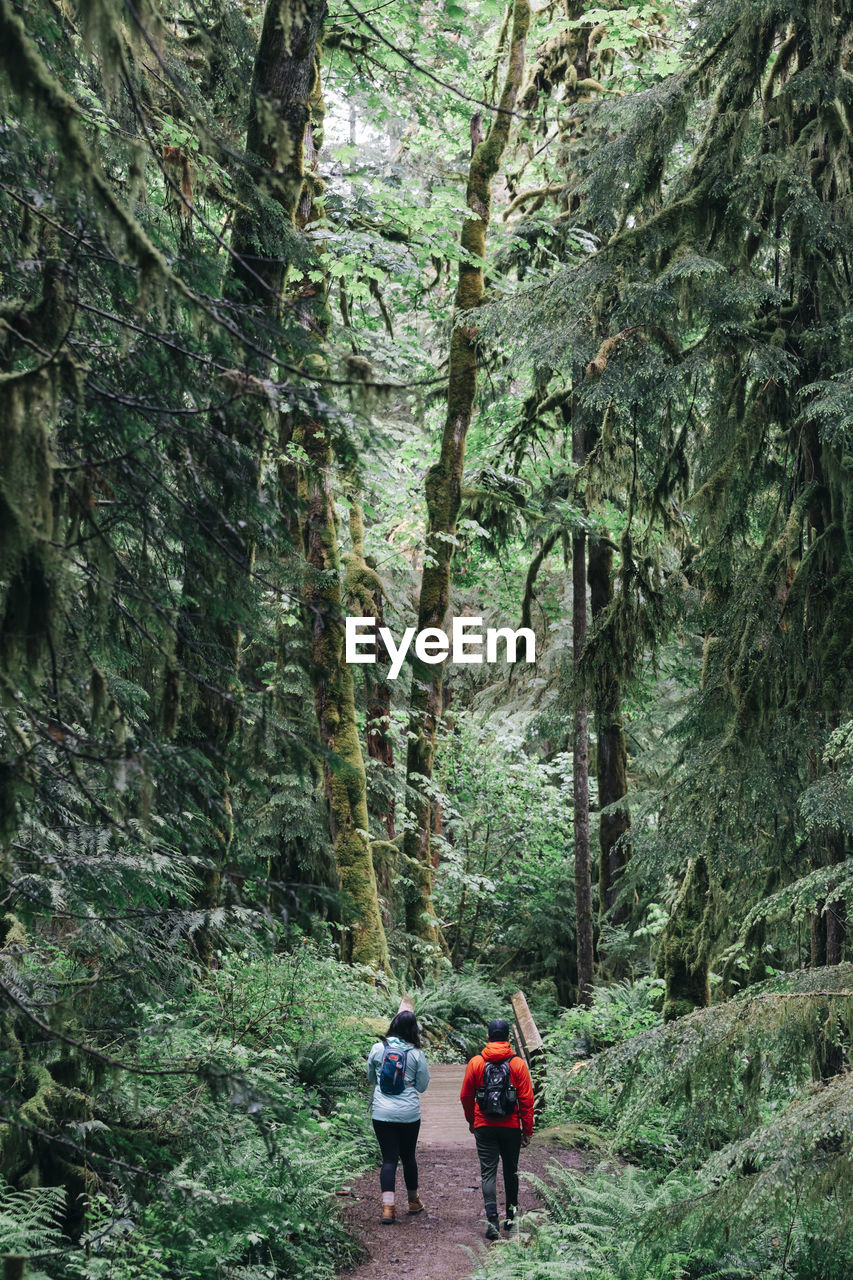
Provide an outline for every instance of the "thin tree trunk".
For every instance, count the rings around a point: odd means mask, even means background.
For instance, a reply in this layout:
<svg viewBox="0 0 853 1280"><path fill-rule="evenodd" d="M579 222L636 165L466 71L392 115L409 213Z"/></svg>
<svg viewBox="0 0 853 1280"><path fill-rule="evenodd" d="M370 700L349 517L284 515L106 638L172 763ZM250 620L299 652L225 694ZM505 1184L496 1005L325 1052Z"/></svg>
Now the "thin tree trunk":
<svg viewBox="0 0 853 1280"><path fill-rule="evenodd" d="M585 692L580 695L574 712L573 735L573 771L576 940L579 1004L592 1004L594 967L594 948L589 811L588 738L588 704ZM586 534L581 529L572 536L573 628L573 662L576 673L583 654L587 628ZM575 419L572 436L572 457L575 464L581 467L586 459L583 426Z"/></svg>
<svg viewBox="0 0 853 1280"><path fill-rule="evenodd" d="M614 662L600 680L595 709L597 748L596 758L599 805L603 811L627 796L627 751L621 712L622 689L614 654ZM601 914L613 908L619 889L618 881L630 857L630 848L623 839L631 824L628 807L626 802L617 812L600 815L599 836L600 851L599 894ZM605 536L590 542L588 564L592 617L595 622L613 601L612 568L614 551ZM623 923L629 913L623 905L611 915L614 923Z"/></svg>
<svg viewBox="0 0 853 1280"><path fill-rule="evenodd" d="M455 323L450 344L447 412L439 460L429 470L425 483L428 518L426 550L418 610L418 630L443 627L449 603L451 558L459 508L466 439L472 416L476 390L478 354L476 327L472 316L465 324ZM407 903L406 928L411 935L434 945L438 940L432 904L431 812L428 792L432 777L436 728L441 706L441 664L415 667L411 698L406 792L407 826L404 843L407 871L415 883ZM463 224L461 240L463 253L455 300L456 321L475 311L484 297L483 261L491 206L491 186L503 156L524 71L526 38L530 20L530 0L515 0L508 66L500 102L486 138L474 145L467 182L468 215Z"/></svg>
<svg viewBox="0 0 853 1280"><path fill-rule="evenodd" d="M833 898L832 893L834 886L831 882L827 891L827 901L824 915L825 927L825 961L827 965L837 965L843 962L847 929L846 910L846 901L842 898ZM829 835L826 840L827 858L828 865L837 865L845 860L845 842L842 834L837 832Z"/></svg>
<svg viewBox="0 0 853 1280"><path fill-rule="evenodd" d="M521 627L532 628L531 618L533 602L535 597L535 585L542 566L546 558L562 535L562 529L555 529L545 537L539 550L531 562L526 577L521 612Z"/></svg>

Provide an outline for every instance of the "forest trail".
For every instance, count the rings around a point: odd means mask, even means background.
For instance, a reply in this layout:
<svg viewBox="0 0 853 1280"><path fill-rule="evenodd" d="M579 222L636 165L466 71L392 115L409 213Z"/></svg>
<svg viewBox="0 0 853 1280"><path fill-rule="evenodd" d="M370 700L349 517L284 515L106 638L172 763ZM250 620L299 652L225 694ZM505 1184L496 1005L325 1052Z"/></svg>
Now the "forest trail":
<svg viewBox="0 0 853 1280"><path fill-rule="evenodd" d="M372 1280L395 1273L421 1280L463 1280L476 1265L467 1249L476 1256L488 1248L483 1237L485 1224L478 1162L473 1138L463 1117L459 1096L465 1067L439 1064L431 1067L431 1084L422 1099L422 1127L418 1147L421 1197L426 1206L425 1213L408 1216L402 1174L398 1169L397 1200L398 1221L391 1227L379 1224L380 1200L377 1169L370 1170L355 1182L343 1212L346 1223L365 1248L368 1258L359 1267L342 1273L341 1280ZM520 1171L544 1176L548 1165L555 1161L578 1168L584 1161L577 1151L536 1144L522 1152ZM520 1196L522 1213L541 1203L530 1185L522 1176Z"/></svg>
<svg viewBox="0 0 853 1280"><path fill-rule="evenodd" d="M419 1150L436 1149L451 1150L472 1147L473 1141L459 1099L465 1068L461 1065L436 1064L430 1068L430 1086L421 1099L422 1124L419 1139Z"/></svg>

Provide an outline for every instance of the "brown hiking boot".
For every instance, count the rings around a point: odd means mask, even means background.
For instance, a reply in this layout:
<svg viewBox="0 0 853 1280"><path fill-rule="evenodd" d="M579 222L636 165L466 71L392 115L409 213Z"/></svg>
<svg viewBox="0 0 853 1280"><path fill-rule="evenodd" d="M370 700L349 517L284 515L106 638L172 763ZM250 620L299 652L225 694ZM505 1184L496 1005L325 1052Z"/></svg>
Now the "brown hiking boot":
<svg viewBox="0 0 853 1280"><path fill-rule="evenodd" d="M382 1206L381 1218L380 1220L382 1225L387 1225L394 1224L396 1220L395 1207L394 1205L384 1204Z"/></svg>
<svg viewBox="0 0 853 1280"><path fill-rule="evenodd" d="M424 1211L425 1207L417 1192L412 1196L410 1196L408 1200L408 1208L407 1212L410 1214L416 1214Z"/></svg>

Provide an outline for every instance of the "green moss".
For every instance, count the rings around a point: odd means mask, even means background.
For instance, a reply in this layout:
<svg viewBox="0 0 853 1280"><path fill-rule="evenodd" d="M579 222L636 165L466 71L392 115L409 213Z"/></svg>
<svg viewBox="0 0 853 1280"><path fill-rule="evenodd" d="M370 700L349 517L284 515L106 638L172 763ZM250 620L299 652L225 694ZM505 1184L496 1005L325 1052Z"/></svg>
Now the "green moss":
<svg viewBox="0 0 853 1280"><path fill-rule="evenodd" d="M362 616L376 616L376 602L384 597L385 590L381 579L374 569L367 564L364 554L364 533L363 516L360 504L354 496L349 501L349 525L353 548L351 553L345 559L345 567L343 579L343 600Z"/></svg>
<svg viewBox="0 0 853 1280"><path fill-rule="evenodd" d="M27 937L25 927L18 917L12 913L6 913L0 925L0 943L4 949L15 947L25 947L27 943Z"/></svg>
<svg viewBox="0 0 853 1280"><path fill-rule="evenodd" d="M342 924L345 930L343 956L352 962L388 971L389 965L387 944L379 908L378 892L372 852L368 835L368 818L365 771L356 722L352 676L339 651L334 657L337 664L326 668L334 676L319 686L318 710L326 744L337 758L327 761L327 790L337 866L345 902ZM333 650L336 642L340 646L340 629L327 627L326 648Z"/></svg>
<svg viewBox="0 0 853 1280"><path fill-rule="evenodd" d="M350 962L388 971L389 958L369 837L366 776L357 722L352 671L344 660L341 566L338 545L338 522L329 482L333 459L327 432L319 421L305 421L297 425L293 436L302 446L309 461L300 474L300 498L305 517L304 532L308 565L304 594L312 620L312 650L315 704L321 740L328 753L324 765L331 831L340 884L344 895L342 956ZM356 593L375 576L354 552L344 582ZM360 545L356 515L356 548Z"/></svg>
<svg viewBox="0 0 853 1280"><path fill-rule="evenodd" d="M714 908L708 871L704 858L698 857L690 861L661 941L659 968L667 984L663 1012L664 1022L672 1021L710 1003L709 966Z"/></svg>

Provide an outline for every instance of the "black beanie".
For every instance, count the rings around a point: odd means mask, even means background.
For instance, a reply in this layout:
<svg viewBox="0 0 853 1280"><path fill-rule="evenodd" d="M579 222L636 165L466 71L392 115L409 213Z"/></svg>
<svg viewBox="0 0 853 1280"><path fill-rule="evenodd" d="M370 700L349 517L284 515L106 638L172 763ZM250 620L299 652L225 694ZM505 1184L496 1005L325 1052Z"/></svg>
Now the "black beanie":
<svg viewBox="0 0 853 1280"><path fill-rule="evenodd" d="M488 1024L487 1033L488 1041L492 1042L509 1040L510 1030L508 1022L503 1019L495 1019Z"/></svg>

